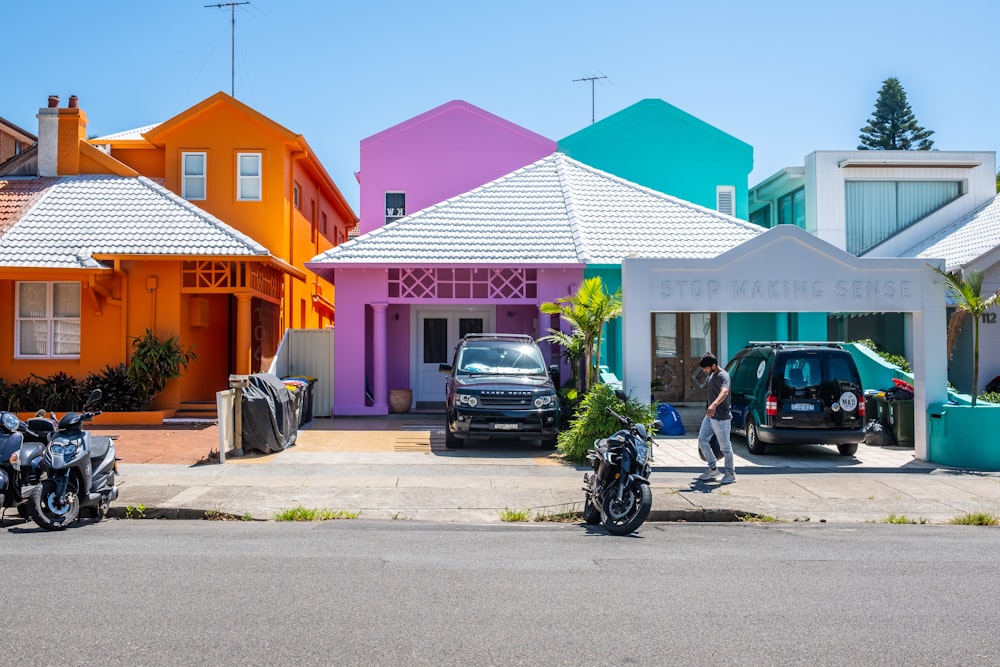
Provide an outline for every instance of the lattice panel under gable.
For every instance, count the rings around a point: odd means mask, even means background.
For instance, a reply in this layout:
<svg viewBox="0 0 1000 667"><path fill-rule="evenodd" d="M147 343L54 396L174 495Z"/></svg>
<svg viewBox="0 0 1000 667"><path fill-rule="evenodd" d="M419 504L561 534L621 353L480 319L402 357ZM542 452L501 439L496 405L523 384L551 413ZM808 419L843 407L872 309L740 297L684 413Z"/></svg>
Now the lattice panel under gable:
<svg viewBox="0 0 1000 667"><path fill-rule="evenodd" d="M452 269L396 268L388 271L388 293L390 298L417 300L430 299L473 299L534 300L537 296L537 271L533 269L507 268L460 268Z"/></svg>

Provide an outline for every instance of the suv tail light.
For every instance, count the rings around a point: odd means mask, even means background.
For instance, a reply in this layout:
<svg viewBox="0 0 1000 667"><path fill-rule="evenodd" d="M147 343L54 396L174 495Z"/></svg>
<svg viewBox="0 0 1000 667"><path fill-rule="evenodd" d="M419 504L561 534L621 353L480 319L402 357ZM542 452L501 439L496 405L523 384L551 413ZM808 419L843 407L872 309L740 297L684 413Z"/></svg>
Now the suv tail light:
<svg viewBox="0 0 1000 667"><path fill-rule="evenodd" d="M765 407L765 412L767 416L772 417L777 416L777 397L773 395L769 395L766 400Z"/></svg>
<svg viewBox="0 0 1000 667"><path fill-rule="evenodd" d="M857 412L860 419L864 422L866 415L866 402L863 396L858 402Z"/></svg>

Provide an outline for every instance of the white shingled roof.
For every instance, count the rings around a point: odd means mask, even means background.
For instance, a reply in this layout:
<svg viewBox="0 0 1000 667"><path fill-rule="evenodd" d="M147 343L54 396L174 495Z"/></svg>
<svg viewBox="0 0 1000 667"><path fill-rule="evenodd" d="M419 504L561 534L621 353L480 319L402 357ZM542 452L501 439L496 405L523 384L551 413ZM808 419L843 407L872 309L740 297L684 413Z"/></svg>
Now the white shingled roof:
<svg viewBox="0 0 1000 667"><path fill-rule="evenodd" d="M911 257L940 258L946 260L946 270L951 271L964 267L990 252L1000 247L1000 195L996 195L991 201L974 211L959 219L905 252L902 256Z"/></svg>
<svg viewBox="0 0 1000 667"><path fill-rule="evenodd" d="M45 191L0 238L0 267L96 268L102 266L92 255L120 255L267 256L268 250L249 237L146 177L94 176L63 177Z"/></svg>
<svg viewBox="0 0 1000 667"><path fill-rule="evenodd" d="M558 152L469 192L408 216L338 246L314 258L308 266L316 271L324 264L482 263L541 264L619 264L624 257L667 258L712 258L765 230L758 226L636 184L576 161Z"/></svg>
<svg viewBox="0 0 1000 667"><path fill-rule="evenodd" d="M108 141L125 140L142 140L145 133L158 126L161 123L156 123L137 128L123 131L87 140L92 143L100 143Z"/></svg>

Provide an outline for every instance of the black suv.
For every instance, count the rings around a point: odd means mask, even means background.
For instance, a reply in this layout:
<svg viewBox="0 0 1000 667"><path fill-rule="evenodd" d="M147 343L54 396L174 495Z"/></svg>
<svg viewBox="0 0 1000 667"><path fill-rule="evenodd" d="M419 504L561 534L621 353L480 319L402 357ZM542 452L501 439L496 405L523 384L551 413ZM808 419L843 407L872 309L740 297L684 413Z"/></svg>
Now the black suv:
<svg viewBox="0 0 1000 667"><path fill-rule="evenodd" d="M550 449L556 447L559 419L559 402L555 386L546 367L541 351L530 336L517 334L482 333L465 335L457 345L452 364L439 364L440 373L447 374L445 444L448 449L461 448L466 439L525 439L540 440L542 447Z"/></svg>
<svg viewBox="0 0 1000 667"><path fill-rule="evenodd" d="M864 436L865 404L859 372L849 352L836 343L754 342L739 352L725 367L731 378L732 431L745 435L750 453L763 455L767 444L836 444L841 455L853 456Z"/></svg>

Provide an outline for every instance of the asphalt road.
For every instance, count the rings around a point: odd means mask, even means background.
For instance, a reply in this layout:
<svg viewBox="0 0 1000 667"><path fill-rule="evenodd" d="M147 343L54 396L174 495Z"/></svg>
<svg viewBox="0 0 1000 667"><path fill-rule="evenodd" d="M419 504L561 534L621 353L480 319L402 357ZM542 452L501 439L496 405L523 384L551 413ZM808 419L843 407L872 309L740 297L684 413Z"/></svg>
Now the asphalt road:
<svg viewBox="0 0 1000 667"><path fill-rule="evenodd" d="M447 525L397 521L337 521L318 524L120 520L74 527L63 533L41 533L28 523L0 532L0 565L4 573L0 652L7 664L30 665L626 665L702 664L707 665L951 665L1000 663L998 622L1000 529L980 527L867 524L844 526L808 524L647 524L636 537L616 538L578 524Z"/></svg>

